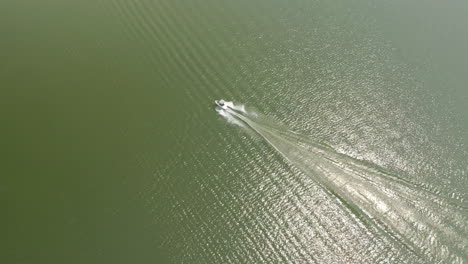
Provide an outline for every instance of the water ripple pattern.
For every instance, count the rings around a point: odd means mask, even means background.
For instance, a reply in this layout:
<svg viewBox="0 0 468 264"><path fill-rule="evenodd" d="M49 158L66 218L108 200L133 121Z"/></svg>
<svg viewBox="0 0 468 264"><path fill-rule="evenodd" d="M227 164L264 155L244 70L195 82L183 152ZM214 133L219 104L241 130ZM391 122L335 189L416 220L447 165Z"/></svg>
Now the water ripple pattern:
<svg viewBox="0 0 468 264"><path fill-rule="evenodd" d="M374 1L312 1L246 0L232 1L104 0L99 2L107 13L117 21L126 38L139 49L140 63L147 66L156 82L153 89L165 97L156 101L164 106L159 116L150 118L141 153L135 158L150 180L141 196L154 218L154 225L157 230L157 248L166 254L171 263L428 263L461 262L466 260L466 182L468 151L458 140L463 133L441 98L444 91L428 92L425 88L426 69L424 65L415 66L400 56L396 47L384 37L372 12ZM213 99L227 98L257 107L252 111L266 115L224 115L244 129L235 129L213 112Z"/></svg>
<svg viewBox="0 0 468 264"><path fill-rule="evenodd" d="M413 183L374 165L360 161L339 153L330 147L314 141L305 136L298 134L280 126L276 125L258 113L245 111L245 106L237 106L228 101L229 106L225 108L217 107L217 111L228 120L233 123L256 132L287 160L306 174L312 177L332 195L338 203L354 213L356 218L360 219L372 229L378 230L383 235L387 235L417 255L432 263L442 262L449 263L463 263L463 255L468 249L468 218L466 214L468 207L461 197L449 198L429 187Z"/></svg>

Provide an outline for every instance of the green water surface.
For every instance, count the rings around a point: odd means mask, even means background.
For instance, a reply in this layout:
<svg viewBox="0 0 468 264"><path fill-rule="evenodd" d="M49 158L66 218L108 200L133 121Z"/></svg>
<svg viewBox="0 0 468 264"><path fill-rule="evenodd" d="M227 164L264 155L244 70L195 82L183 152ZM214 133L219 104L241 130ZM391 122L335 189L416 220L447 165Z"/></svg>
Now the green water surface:
<svg viewBox="0 0 468 264"><path fill-rule="evenodd" d="M214 1L121 0L79 1L7 1L0 2L0 56L1 176L0 193L2 209L0 263L399 263L423 263L423 259L353 220L352 214L344 213L337 204L316 182L289 163L264 141L228 123L214 111L213 100L223 98L249 106L291 129L332 147L342 153L383 167L411 180L437 189L449 196L453 193L466 199L468 189L468 1L344 1L267 0Z"/></svg>

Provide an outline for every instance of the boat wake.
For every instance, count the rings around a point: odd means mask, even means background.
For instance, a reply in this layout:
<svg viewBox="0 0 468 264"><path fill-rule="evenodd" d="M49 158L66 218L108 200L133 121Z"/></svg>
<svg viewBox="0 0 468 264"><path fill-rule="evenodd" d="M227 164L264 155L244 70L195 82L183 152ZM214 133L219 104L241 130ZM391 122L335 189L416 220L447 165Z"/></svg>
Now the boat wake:
<svg viewBox="0 0 468 264"><path fill-rule="evenodd" d="M235 105L230 101L228 107L217 107L216 111L230 122L256 133L267 142L290 163L315 180L343 206L350 210L370 228L380 230L382 234L390 236L392 240L402 245L426 261L432 263L464 263L468 249L468 207L466 202L461 198L445 195L422 184L415 183L368 162L358 160L340 153L328 146L315 141L303 135L290 131L259 114L247 111L243 105Z"/></svg>

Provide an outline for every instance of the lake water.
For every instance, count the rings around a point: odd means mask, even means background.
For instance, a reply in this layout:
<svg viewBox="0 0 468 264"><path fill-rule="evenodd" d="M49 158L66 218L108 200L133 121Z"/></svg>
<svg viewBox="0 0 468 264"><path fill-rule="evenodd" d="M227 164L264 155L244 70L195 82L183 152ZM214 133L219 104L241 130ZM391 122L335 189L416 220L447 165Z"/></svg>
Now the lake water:
<svg viewBox="0 0 468 264"><path fill-rule="evenodd" d="M0 3L0 60L2 175L1 193L3 235L0 256L7 263L468 263L468 49L468 1L388 1L222 0L188 1L146 0L57 1L7 1ZM247 111L215 111L215 99L227 99Z"/></svg>

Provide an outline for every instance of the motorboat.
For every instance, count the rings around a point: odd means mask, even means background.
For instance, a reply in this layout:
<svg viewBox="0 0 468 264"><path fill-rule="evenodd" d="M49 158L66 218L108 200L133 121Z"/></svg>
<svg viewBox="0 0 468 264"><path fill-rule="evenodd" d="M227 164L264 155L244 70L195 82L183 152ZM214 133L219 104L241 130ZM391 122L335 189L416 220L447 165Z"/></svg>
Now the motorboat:
<svg viewBox="0 0 468 264"><path fill-rule="evenodd" d="M225 110L229 109L228 108L228 105L226 101L222 99L220 100L215 100L215 104L219 107Z"/></svg>

